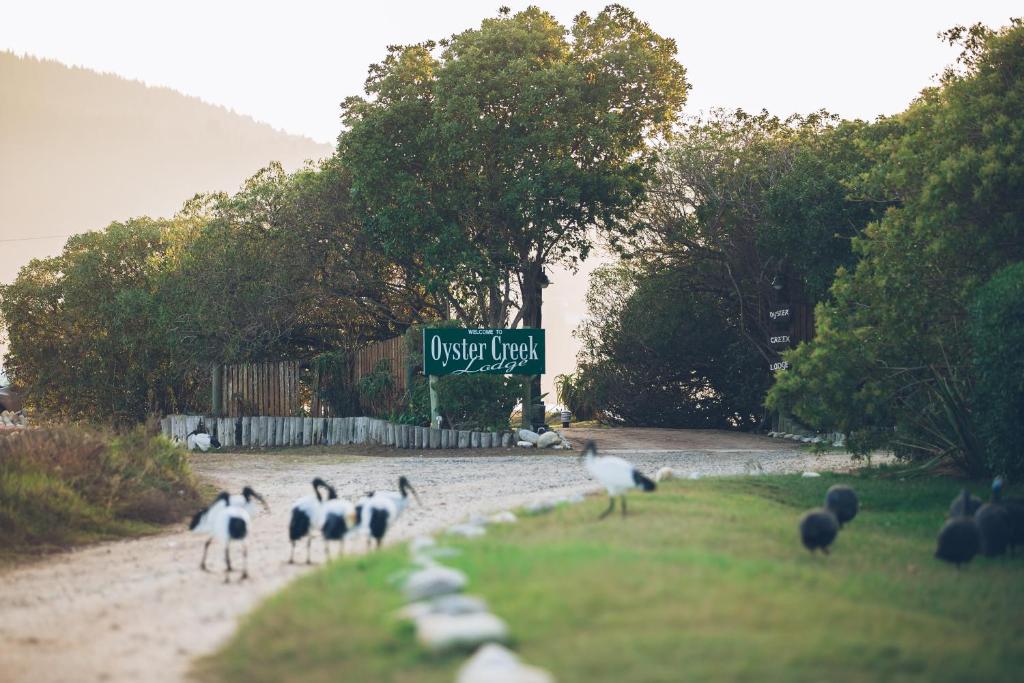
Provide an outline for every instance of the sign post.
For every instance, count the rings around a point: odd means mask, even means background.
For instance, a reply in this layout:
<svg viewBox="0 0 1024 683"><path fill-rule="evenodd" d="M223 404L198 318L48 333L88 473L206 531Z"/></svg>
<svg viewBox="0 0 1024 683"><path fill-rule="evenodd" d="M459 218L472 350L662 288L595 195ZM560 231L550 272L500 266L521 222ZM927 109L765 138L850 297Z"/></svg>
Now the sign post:
<svg viewBox="0 0 1024 683"><path fill-rule="evenodd" d="M423 343L424 374L429 377L432 426L436 426L438 415L438 399L436 389L436 377L443 375L493 374L508 375L540 375L545 373L545 330L532 328L502 329L452 328L423 328ZM524 405L524 414L530 407Z"/></svg>

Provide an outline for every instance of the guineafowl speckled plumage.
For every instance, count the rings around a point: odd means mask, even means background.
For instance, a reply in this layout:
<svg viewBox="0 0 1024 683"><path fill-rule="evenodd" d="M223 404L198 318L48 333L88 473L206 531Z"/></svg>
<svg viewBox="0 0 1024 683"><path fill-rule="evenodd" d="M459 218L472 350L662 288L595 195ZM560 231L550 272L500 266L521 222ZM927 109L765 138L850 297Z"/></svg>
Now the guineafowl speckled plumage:
<svg viewBox="0 0 1024 683"><path fill-rule="evenodd" d="M799 529L803 545L812 553L819 549L824 553L828 554L830 546L837 536L839 529L839 523L835 515L829 509L816 509L807 512L800 520Z"/></svg>
<svg viewBox="0 0 1024 683"><path fill-rule="evenodd" d="M995 557L1005 554L1010 544L1011 538L1011 523L1009 514L1003 505L999 502L1003 481L1001 477L996 477L993 481L991 491L991 500L980 507L975 514L975 520L981 535L981 552L987 557Z"/></svg>
<svg viewBox="0 0 1024 683"><path fill-rule="evenodd" d="M963 516L972 517L984 502L978 497L968 493L966 496L958 494L949 506L948 517L953 518Z"/></svg>
<svg viewBox="0 0 1024 683"><path fill-rule="evenodd" d="M981 541L979 529L975 521L972 517L962 514L958 514L946 522L940 531L937 540L936 558L955 564L959 570L962 564L970 562L979 550ZM961 503L960 510L969 509L969 493L965 488L960 495Z"/></svg>
<svg viewBox="0 0 1024 683"><path fill-rule="evenodd" d="M996 477L992 486L992 502L1000 507L1006 514L1006 520L1009 526L1008 546L1012 556L1017 545L1024 545L1024 500L1018 499L1002 499L1002 489L1004 485L1003 477Z"/></svg>
<svg viewBox="0 0 1024 683"><path fill-rule="evenodd" d="M825 507L834 514L839 524L840 529L845 524L855 518L859 508L859 501L856 493L851 487L839 484L833 486L828 489L825 500Z"/></svg>

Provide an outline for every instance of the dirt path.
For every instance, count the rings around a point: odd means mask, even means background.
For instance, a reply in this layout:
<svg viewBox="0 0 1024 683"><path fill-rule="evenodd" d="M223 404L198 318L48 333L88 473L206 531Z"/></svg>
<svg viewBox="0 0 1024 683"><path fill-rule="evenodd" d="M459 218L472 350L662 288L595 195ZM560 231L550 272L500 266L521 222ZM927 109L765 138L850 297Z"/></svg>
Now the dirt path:
<svg viewBox="0 0 1024 683"><path fill-rule="evenodd" d="M178 529L154 537L98 545L0 573L0 682L179 681L185 678L191 658L212 651L231 634L239 618L263 598L311 568L285 564L289 548L285 533L291 501L310 492L309 480L319 475L334 483L342 496L353 497L372 488L393 488L400 473L408 476L420 493L424 506L411 505L388 539L391 543L466 520L471 513L486 513L594 489L573 455L527 455L515 450L456 458L448 451L410 457L362 457L345 453L306 455L295 454L224 454L196 456L195 470L233 492L248 483L266 496L273 510L254 519L250 550L250 581L224 586L222 574L198 572L202 540ZM743 473L756 460L765 471L795 471L849 466L848 458L837 456L820 459L766 438L667 430L645 437L636 430L594 430L593 436L612 450L632 450L631 460L652 475L663 464L708 474ZM211 549L212 567L222 568L222 553ZM323 561L322 545L314 542L314 561ZM570 430L569 438L579 442L588 435Z"/></svg>

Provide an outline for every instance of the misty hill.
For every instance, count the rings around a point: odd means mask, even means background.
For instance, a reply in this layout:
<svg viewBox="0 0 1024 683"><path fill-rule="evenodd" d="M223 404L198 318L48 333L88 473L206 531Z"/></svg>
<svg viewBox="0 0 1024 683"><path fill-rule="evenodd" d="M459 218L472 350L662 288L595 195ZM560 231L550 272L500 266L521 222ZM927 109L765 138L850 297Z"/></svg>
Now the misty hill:
<svg viewBox="0 0 1024 683"><path fill-rule="evenodd" d="M255 120L172 90L46 60L0 52L0 283L12 281L19 267L31 258L60 252L64 239L8 242L3 239L59 235L104 227L108 222L139 215L165 216L173 213L196 192L236 190L245 178L272 160L280 161L289 171L301 166L305 160L323 158L331 153L331 147L303 137L287 134Z"/></svg>

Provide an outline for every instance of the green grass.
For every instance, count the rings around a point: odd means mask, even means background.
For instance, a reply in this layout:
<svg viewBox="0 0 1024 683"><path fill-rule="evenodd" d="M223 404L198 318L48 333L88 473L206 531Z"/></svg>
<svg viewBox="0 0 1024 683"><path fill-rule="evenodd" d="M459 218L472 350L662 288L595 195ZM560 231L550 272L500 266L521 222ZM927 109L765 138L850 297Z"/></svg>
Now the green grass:
<svg viewBox="0 0 1024 683"><path fill-rule="evenodd" d="M631 497L630 517L594 521L606 501L597 499L491 530L485 538L453 543L462 553L446 562L469 573L472 592L482 595L511 626L516 648L528 662L550 669L562 683L581 681L1009 681L1024 679L1024 559L978 560L961 572L932 558L935 534L958 484L936 479L899 480L847 475L862 496L863 512L840 536L829 557L809 555L799 544L795 525L803 509L819 504L825 489L838 478L764 477L668 482L656 494ZM451 681L465 655L432 656L417 649L411 628L390 617L401 601L391 579L408 565L404 547L371 556L346 559L300 579L252 613L226 648L196 666L201 679L231 681Z"/></svg>
<svg viewBox="0 0 1024 683"><path fill-rule="evenodd" d="M162 438L148 438L142 429L116 436L79 427L55 427L0 435L0 563L7 564L48 551L65 549L69 546L154 532L163 524L177 522L200 505L200 492L190 469L186 452Z"/></svg>

